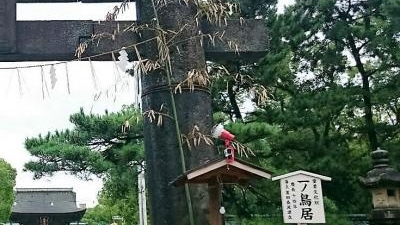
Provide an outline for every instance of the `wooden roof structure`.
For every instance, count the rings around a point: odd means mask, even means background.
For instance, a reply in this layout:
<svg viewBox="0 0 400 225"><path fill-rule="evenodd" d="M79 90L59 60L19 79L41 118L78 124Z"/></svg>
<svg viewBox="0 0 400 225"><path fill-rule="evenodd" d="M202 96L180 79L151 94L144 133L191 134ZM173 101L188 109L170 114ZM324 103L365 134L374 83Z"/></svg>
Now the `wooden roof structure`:
<svg viewBox="0 0 400 225"><path fill-rule="evenodd" d="M200 184L208 184L209 208L209 219L210 225L223 225L220 211L221 191L221 184L243 184L253 179L262 178L271 179L271 172L260 167L256 166L238 158L235 158L234 162L230 162L225 158L221 158L209 161L204 164L190 170L178 177L170 183L170 185L179 186L189 183Z"/></svg>
<svg viewBox="0 0 400 225"><path fill-rule="evenodd" d="M329 177L313 173L301 170L297 170L299 171L296 171L289 173L278 176L272 178L273 181L284 179L290 177L295 176L300 174L312 177L320 179L324 181L329 181L333 180Z"/></svg>
<svg viewBox="0 0 400 225"><path fill-rule="evenodd" d="M222 183L235 183L242 184L252 179L263 178L271 179L271 172L262 168L249 163L243 160L236 158L234 162L229 163L225 158L221 159L216 159L208 162L196 168L190 170L183 174L170 183L176 186L182 185L186 183L211 183L215 182Z"/></svg>

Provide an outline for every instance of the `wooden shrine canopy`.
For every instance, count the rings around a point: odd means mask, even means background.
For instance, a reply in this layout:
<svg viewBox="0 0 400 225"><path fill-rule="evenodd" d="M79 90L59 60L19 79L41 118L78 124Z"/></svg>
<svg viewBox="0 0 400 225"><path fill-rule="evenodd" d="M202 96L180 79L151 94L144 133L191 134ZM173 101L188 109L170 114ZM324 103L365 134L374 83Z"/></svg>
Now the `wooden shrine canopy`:
<svg viewBox="0 0 400 225"><path fill-rule="evenodd" d="M171 185L180 186L186 183L208 184L209 204L209 221L210 225L222 225L221 206L220 204L221 200L221 184L243 184L253 179L265 178L270 179L271 177L271 172L242 160L237 158L232 162L228 162L226 158L215 159L188 171L183 174L170 183Z"/></svg>
<svg viewBox="0 0 400 225"><path fill-rule="evenodd" d="M170 183L174 185L179 186L188 183L232 183L243 184L250 180L262 178L271 179L271 172L260 167L251 164L241 159L235 158L235 161L228 163L224 157L223 159L216 159L208 162L196 168L190 170L180 176Z"/></svg>
<svg viewBox="0 0 400 225"><path fill-rule="evenodd" d="M115 40L111 40L104 38L94 44L89 41L93 35L104 33L113 34L115 30L123 30L141 22L139 16L138 21L105 21L101 22L95 21L64 20L52 21L16 21L16 3L45 3L78 2L75 0L3 0L0 4L0 62L27 61L62 61L76 59L75 52L80 43L85 42L90 43L83 57L90 56L119 49L122 47L128 47L141 41L138 33L130 32L119 33L115 36ZM220 60L245 61L254 61L265 55L268 42L266 27L263 20L247 20L243 21L235 20L228 20L226 25L218 26L203 22L201 26L202 33L206 35L208 34L216 36L214 45L205 39L204 45L206 60L216 61ZM82 0L83 3L94 3L121 2L121 0ZM106 54L101 56L92 58L93 60L100 61L112 61L111 54ZM237 48L232 48L232 43L236 44ZM138 13L140 5L136 4Z"/></svg>

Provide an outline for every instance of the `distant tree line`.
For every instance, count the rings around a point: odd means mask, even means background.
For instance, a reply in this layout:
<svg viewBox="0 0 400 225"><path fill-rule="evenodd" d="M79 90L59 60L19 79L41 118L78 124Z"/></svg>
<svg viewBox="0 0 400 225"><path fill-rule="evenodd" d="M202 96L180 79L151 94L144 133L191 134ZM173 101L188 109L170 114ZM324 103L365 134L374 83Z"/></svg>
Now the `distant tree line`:
<svg viewBox="0 0 400 225"><path fill-rule="evenodd" d="M16 183L16 176L17 174L15 169L11 167L11 165L5 161L6 160L0 158L0 182L1 186L0 191L0 222L9 222L9 218L11 214L11 210L14 202L15 195L14 191L14 187Z"/></svg>

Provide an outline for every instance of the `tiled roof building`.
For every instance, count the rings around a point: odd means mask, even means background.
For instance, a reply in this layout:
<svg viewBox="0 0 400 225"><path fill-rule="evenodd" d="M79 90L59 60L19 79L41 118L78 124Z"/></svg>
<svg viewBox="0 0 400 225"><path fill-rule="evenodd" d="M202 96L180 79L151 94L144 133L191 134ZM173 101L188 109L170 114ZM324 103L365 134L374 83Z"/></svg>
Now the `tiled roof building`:
<svg viewBox="0 0 400 225"><path fill-rule="evenodd" d="M78 208L76 202L76 194L72 188L16 188L16 197L10 220L15 223L18 223L22 225L67 225L72 222L80 221L86 211L85 207Z"/></svg>

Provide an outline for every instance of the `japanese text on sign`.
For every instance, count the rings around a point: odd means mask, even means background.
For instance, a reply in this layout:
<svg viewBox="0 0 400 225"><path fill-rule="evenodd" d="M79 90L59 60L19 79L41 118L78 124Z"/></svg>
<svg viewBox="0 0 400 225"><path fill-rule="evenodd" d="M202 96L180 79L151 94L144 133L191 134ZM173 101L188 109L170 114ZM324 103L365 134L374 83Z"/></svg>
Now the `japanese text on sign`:
<svg viewBox="0 0 400 225"><path fill-rule="evenodd" d="M284 178L280 180L281 187L282 203L284 219L284 223L325 223L325 218L321 184L321 180L318 178L302 174L298 174L293 176Z"/></svg>

